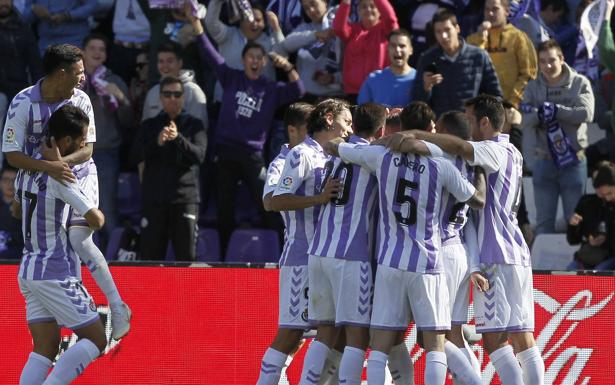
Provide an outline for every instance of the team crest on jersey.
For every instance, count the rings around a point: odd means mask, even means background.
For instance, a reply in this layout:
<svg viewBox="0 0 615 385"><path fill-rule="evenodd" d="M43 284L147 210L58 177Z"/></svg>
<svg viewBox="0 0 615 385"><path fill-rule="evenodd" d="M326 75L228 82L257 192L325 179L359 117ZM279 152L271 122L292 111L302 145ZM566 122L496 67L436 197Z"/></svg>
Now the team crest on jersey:
<svg viewBox="0 0 615 385"><path fill-rule="evenodd" d="M95 304L93 299L91 299L89 305L90 310L94 311L92 312L97 312L97 309L96 304Z"/></svg>
<svg viewBox="0 0 615 385"><path fill-rule="evenodd" d="M7 128L5 135L5 143L13 143L15 140L15 130L12 128Z"/></svg>
<svg viewBox="0 0 615 385"><path fill-rule="evenodd" d="M280 187L285 189L289 189L293 183L293 178L289 176L286 176L288 177L283 178L280 184Z"/></svg>

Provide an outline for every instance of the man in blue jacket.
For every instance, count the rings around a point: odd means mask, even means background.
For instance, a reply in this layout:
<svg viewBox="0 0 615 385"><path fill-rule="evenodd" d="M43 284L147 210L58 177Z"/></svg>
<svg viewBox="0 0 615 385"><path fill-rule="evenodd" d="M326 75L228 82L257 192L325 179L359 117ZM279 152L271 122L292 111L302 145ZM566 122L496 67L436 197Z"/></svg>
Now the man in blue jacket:
<svg viewBox="0 0 615 385"><path fill-rule="evenodd" d="M460 39L460 28L454 13L446 9L441 9L433 15L432 24L438 45L424 52L419 60L417 71L417 80L414 85L413 95L415 99L427 102L438 116L447 111L454 110L463 110L464 102L480 94L486 94L501 97L502 91L494 67L487 52Z"/></svg>

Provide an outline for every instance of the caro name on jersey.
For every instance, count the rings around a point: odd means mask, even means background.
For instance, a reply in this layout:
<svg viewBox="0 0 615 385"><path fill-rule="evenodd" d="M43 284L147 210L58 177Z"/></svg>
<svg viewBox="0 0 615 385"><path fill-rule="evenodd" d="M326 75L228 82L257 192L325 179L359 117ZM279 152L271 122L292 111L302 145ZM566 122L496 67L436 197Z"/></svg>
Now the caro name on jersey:
<svg viewBox="0 0 615 385"><path fill-rule="evenodd" d="M376 246L379 264L406 271L435 274L444 271L440 250L439 214L441 198L448 191L460 201L467 201L474 193L475 189L448 160L440 157L428 157L411 154L394 153L381 146L355 146L348 144L340 144L339 151L342 160L358 164L376 174L378 181L379 209L382 220L379 230Z"/></svg>
<svg viewBox="0 0 615 385"><path fill-rule="evenodd" d="M471 143L474 149L474 161L469 163L475 166L480 166L485 170L487 185L485 208L479 212L477 230L480 253L480 262L488 264L510 264L526 266L531 265L529 250L518 225L516 215L520 203L522 183L522 171L523 159L521 154L509 141L509 135L501 134L490 140Z"/></svg>
<svg viewBox="0 0 615 385"><path fill-rule="evenodd" d="M318 256L363 261L371 261L373 253L376 218L377 184L377 179L370 171L355 164L343 162L338 156L329 161L332 170L331 177L340 181L342 187L337 196L322 208L315 234L311 244L309 254ZM347 142L363 146L370 145L368 141L353 134Z"/></svg>
<svg viewBox="0 0 615 385"><path fill-rule="evenodd" d="M73 95L69 99L54 103L47 103L43 101L40 88L42 79L38 83L19 92L13 99L8 109L3 135L2 152L12 152L19 151L32 156L39 147L43 136L47 134L47 124L52 113L64 105L69 103L83 110L89 116L89 127L86 142L96 142L96 131L92 105L88 95L80 89L74 89Z"/></svg>
<svg viewBox="0 0 615 385"><path fill-rule="evenodd" d="M304 141L292 149L287 155L283 170L273 195L293 194L301 196L312 196L320 194L325 176L325 168L328 158L319 144L308 136ZM314 234L321 206L317 205L309 208L282 212L283 219L286 227L286 238L284 248L280 260L280 266L288 266L307 265L308 259L308 248Z"/></svg>
<svg viewBox="0 0 615 385"><path fill-rule="evenodd" d="M95 207L75 183L64 185L51 178L46 174L39 172L24 172L19 174L15 182L16 190L16 197L21 204L22 212L22 229L24 237L24 251L19 272L21 278L34 280L63 279L69 276L75 276L77 266L75 260L69 256L69 245L67 239L66 223L70 206L83 214Z"/></svg>

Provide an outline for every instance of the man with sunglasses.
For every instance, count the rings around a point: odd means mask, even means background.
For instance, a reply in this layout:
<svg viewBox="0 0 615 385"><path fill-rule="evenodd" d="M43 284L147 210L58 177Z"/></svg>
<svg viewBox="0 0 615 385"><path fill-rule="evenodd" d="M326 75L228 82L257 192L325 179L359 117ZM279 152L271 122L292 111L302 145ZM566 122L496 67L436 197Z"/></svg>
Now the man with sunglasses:
<svg viewBox="0 0 615 385"><path fill-rule="evenodd" d="M207 144L206 132L202 121L184 111L185 95L184 83L178 78L169 76L162 79L160 86L160 101L163 109L158 115L143 122L137 135L133 155L137 163L144 162L142 181L141 251L140 258L144 260L164 260L169 240L171 240L176 260L184 260L191 261L195 259L197 225L200 199L198 178L200 164L204 161Z"/></svg>

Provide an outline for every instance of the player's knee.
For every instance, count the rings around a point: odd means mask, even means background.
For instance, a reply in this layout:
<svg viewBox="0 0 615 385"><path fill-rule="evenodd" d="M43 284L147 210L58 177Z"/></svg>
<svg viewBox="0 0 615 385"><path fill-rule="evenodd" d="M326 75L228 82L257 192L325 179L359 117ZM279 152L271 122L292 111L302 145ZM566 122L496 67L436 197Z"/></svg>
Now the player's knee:
<svg viewBox="0 0 615 385"><path fill-rule="evenodd" d="M50 338L44 340L34 341L34 347L33 351L47 358L52 361L56 358L59 352L60 339L59 335L56 339L55 335L54 337Z"/></svg>

